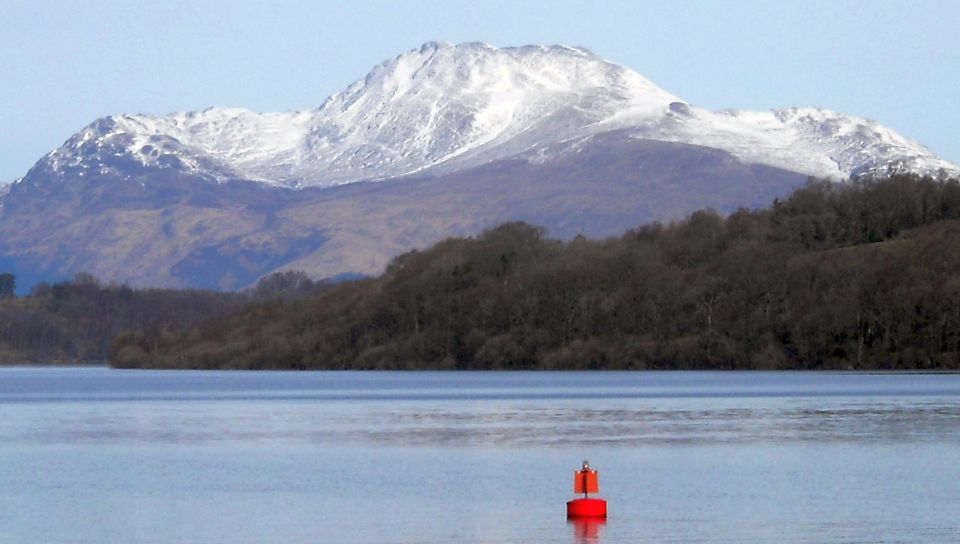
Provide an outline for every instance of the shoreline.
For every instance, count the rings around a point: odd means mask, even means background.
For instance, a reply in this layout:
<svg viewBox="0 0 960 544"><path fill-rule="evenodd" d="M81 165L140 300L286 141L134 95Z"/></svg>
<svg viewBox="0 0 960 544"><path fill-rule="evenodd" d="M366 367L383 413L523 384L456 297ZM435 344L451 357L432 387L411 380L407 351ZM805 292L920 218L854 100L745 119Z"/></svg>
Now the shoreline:
<svg viewBox="0 0 960 544"><path fill-rule="evenodd" d="M241 369L168 368L152 367L129 368L112 366L107 362L91 362L54 363L44 362L0 363L0 369L27 368L74 368L78 369L99 368L120 371L157 371L232 373L239 372L255 374L260 373L285 373L289 374L308 373L340 373L344 372L370 374L389 373L402 373L406 374L429 373L455 374L462 373L486 374L493 373L515 374L608 373L646 373L651 374L674 373L706 373L729 374L743 373L760 374L784 374L789 373L851 375L955 375L960 374L960 370L924 370L910 369L894 370L860 369L715 369L708 368L694 369L431 369L427 368L419 369L285 369L281 368Z"/></svg>
<svg viewBox="0 0 960 544"><path fill-rule="evenodd" d="M28 368L84 368L101 367L112 368L108 361L80 361L58 362L35 362L31 361L19 362L0 362L0 369L5 368L15 368L19 367Z"/></svg>

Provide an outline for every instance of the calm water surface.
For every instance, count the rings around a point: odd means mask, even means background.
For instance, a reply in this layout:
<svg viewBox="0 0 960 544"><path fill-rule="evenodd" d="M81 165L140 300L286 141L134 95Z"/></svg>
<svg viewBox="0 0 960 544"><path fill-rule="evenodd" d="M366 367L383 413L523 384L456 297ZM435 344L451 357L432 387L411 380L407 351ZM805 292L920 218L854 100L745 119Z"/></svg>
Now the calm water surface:
<svg viewBox="0 0 960 544"><path fill-rule="evenodd" d="M0 370L0 543L261 543L725 543L935 543L960 542L960 375L904 375L761 373L269 373L148 372L93 369L8 368ZM601 526L568 524L564 516L574 470L585 457L601 472L601 495L609 500L610 520Z"/></svg>

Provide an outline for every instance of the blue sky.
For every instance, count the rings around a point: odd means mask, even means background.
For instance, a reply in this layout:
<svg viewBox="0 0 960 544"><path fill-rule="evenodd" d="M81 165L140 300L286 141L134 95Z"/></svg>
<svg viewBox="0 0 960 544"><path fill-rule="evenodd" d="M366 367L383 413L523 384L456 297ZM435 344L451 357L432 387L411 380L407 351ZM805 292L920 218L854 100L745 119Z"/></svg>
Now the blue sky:
<svg viewBox="0 0 960 544"><path fill-rule="evenodd" d="M960 164L960 1L657 1L419 1L201 1L4 0L0 34L0 183L20 178L35 161L95 118L114 113L166 113L218 105L243 107L257 111L281 111L315 107L384 60L435 38L451 42L484 41L499 46L552 43L584 46L613 61L636 70L670 92L702 107L763 109L788 106L818 106L872 118L924 144L947 159Z"/></svg>

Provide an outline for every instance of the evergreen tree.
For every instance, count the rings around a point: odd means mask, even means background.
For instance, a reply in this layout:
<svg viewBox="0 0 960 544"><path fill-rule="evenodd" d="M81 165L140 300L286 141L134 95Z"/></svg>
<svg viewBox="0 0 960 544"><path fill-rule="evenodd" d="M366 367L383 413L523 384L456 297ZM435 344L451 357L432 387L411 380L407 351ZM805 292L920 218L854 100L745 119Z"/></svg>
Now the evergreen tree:
<svg viewBox="0 0 960 544"><path fill-rule="evenodd" d="M2 273L0 276L0 299L4 299L15 298L16 294L16 279L14 273Z"/></svg>

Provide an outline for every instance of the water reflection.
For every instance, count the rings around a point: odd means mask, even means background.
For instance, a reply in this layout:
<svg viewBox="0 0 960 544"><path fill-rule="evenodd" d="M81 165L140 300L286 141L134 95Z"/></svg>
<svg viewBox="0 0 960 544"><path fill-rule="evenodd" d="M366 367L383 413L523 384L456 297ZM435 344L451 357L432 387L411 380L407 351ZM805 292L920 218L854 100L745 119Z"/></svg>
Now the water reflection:
<svg viewBox="0 0 960 544"><path fill-rule="evenodd" d="M574 544L599 544L602 540L602 532L608 520L600 518L594 518L590 519L569 519L568 523L572 528L574 538L573 540Z"/></svg>

